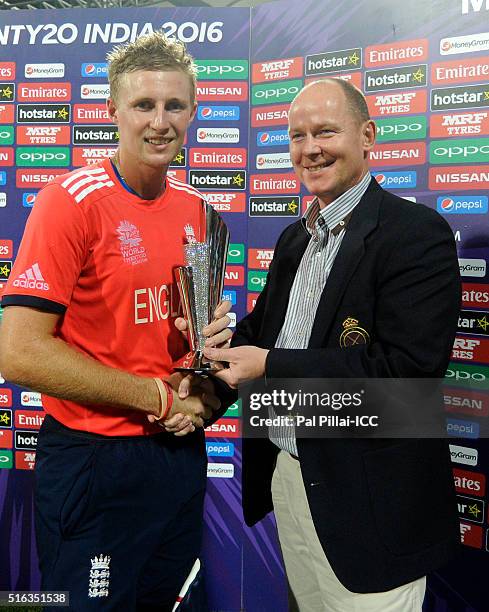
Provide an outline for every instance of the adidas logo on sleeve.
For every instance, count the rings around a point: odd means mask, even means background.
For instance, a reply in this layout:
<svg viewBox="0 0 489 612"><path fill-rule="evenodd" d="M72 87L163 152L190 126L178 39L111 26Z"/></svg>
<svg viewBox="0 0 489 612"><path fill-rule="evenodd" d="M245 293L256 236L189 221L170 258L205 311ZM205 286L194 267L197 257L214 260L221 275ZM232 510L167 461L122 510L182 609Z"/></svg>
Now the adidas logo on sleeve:
<svg viewBox="0 0 489 612"><path fill-rule="evenodd" d="M46 291L49 291L49 285L45 281L43 277L38 263L35 263L23 273L19 275L17 279L13 282L13 286L16 287L35 289Z"/></svg>

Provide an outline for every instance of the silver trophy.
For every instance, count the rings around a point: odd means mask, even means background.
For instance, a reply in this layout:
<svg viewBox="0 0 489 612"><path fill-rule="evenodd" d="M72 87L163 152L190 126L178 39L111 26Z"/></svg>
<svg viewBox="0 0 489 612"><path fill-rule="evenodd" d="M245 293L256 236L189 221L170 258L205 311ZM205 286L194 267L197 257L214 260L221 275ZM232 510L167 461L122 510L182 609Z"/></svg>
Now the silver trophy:
<svg viewBox="0 0 489 612"><path fill-rule="evenodd" d="M202 332L203 328L213 320L214 312L222 297L229 240L229 230L217 212L206 202L202 200L201 225L205 225L205 237L203 243L192 240L184 246L185 260L186 265L177 267L174 271L182 305L184 316L188 324L188 337L191 351L174 364L174 370L203 373L219 369L214 363L207 360L203 354L206 339Z"/></svg>

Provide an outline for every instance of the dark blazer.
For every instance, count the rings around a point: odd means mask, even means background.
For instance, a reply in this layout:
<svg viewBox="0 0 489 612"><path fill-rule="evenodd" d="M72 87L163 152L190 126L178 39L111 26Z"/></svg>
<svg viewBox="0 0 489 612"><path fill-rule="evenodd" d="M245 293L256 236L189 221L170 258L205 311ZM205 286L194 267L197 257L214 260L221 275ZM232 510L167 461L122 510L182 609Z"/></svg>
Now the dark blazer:
<svg viewBox="0 0 489 612"><path fill-rule="evenodd" d="M413 204L381 189L374 179L350 218L345 235L319 303L308 348L304 350L273 349L285 317L290 289L310 236L299 221L287 227L278 240L266 285L252 312L238 324L232 345L249 344L271 349L265 367L267 378L443 377L453 344L460 307L460 279L455 243L451 229L439 214L421 204ZM459 530L448 446L445 440L297 439L300 466L315 527L324 550L338 578L348 590L363 593L389 590L426 574L448 561L459 545ZM273 510L270 486L278 449L268 440L243 440L243 504L246 523L251 526ZM339 345L344 321L351 316L369 333L369 342L343 348Z"/></svg>

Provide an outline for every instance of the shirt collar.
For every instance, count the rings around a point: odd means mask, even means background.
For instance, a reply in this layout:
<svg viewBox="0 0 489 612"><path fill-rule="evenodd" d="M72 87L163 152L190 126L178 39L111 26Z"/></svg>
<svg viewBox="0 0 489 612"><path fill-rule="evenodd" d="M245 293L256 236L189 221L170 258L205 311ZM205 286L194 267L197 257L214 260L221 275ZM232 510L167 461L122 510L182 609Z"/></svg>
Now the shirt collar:
<svg viewBox="0 0 489 612"><path fill-rule="evenodd" d="M355 207L360 201L371 181L371 175L368 171L359 182L341 195L327 206L321 209L319 205L319 198L315 198L301 219L303 226L310 235L317 235L317 223L320 216L322 217L329 231L335 235L345 228Z"/></svg>

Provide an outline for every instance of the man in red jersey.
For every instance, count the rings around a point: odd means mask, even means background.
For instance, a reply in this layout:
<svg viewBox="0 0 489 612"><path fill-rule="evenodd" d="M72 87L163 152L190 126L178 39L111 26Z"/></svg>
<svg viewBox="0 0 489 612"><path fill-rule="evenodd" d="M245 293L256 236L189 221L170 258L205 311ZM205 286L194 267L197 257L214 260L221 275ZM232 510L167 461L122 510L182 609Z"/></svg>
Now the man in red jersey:
<svg viewBox="0 0 489 612"><path fill-rule="evenodd" d="M199 552L202 532L202 510L206 479L206 459L203 422L215 420L223 411L229 396L222 385L218 397L212 381L172 374L172 363L187 350L181 331L186 325L178 316L179 305L173 278L173 267L184 264L183 244L200 236L199 213L202 195L195 189L166 175L170 164L180 150L189 124L196 113L194 66L183 44L154 33L113 51L108 58L111 95L107 105L109 115L119 129L120 145L114 158L56 178L38 194L1 305L6 307L1 333L0 368L6 378L19 385L42 392L46 416L39 437L36 461L36 528L43 590L69 590L72 610L170 610ZM205 330L209 345L221 345L229 340L229 302L219 305L214 320Z"/></svg>

